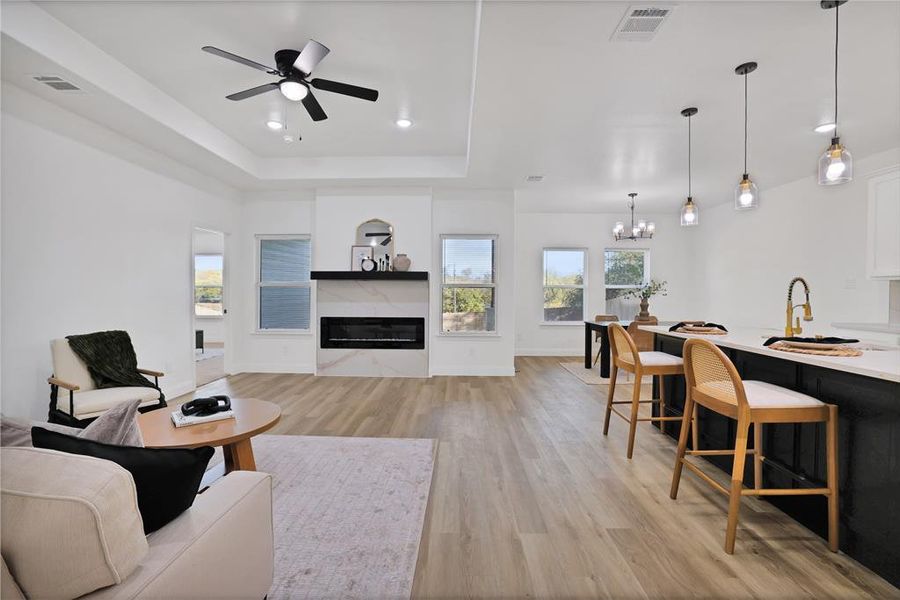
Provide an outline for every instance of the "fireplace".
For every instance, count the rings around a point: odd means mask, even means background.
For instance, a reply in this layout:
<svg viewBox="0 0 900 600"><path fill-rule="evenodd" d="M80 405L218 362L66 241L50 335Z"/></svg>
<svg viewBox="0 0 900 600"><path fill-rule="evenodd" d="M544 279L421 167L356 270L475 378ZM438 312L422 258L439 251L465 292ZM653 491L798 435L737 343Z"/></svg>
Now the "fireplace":
<svg viewBox="0 0 900 600"><path fill-rule="evenodd" d="M321 317L320 348L388 349L425 349L425 319L413 317Z"/></svg>

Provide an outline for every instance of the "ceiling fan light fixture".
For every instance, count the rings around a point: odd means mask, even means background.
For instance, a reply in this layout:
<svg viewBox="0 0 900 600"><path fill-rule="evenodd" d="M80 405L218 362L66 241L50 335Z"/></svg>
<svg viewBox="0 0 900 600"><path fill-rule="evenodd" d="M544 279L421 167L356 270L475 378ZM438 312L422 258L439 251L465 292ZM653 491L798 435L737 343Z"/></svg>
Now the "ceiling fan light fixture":
<svg viewBox="0 0 900 600"><path fill-rule="evenodd" d="M292 80L284 80L279 84L279 88L283 96L289 100L294 101L301 101L309 94L309 88L304 83Z"/></svg>

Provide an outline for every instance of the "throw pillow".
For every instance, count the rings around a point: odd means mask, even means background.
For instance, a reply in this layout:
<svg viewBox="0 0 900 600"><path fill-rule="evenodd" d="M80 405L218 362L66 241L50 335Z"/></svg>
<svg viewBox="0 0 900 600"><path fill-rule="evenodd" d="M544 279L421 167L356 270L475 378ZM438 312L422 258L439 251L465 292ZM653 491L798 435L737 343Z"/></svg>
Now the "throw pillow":
<svg viewBox="0 0 900 600"><path fill-rule="evenodd" d="M142 519L145 533L149 534L167 524L192 505L208 463L214 452L210 446L193 449L153 449L110 445L54 432L36 426L32 430L32 440L35 447L91 456L115 462L130 472L134 480L138 498L138 506Z"/></svg>
<svg viewBox="0 0 900 600"><path fill-rule="evenodd" d="M31 429L36 426L48 430L95 441L114 445L143 447L144 443L136 419L141 400L137 399L127 402L123 402L108 410L83 429L75 428L56 424L34 421L30 422L14 418L0 417L0 446L32 446Z"/></svg>
<svg viewBox="0 0 900 600"><path fill-rule="evenodd" d="M141 400L137 399L120 403L106 411L87 426L77 437L85 439L114 445L144 447L143 439L136 419Z"/></svg>

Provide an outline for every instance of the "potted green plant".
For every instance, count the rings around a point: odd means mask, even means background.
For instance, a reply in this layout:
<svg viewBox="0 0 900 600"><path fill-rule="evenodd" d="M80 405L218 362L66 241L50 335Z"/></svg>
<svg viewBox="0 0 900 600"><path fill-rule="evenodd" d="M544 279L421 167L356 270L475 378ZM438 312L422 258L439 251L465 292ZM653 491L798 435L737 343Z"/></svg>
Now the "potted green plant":
<svg viewBox="0 0 900 600"><path fill-rule="evenodd" d="M667 296L667 281L661 281L652 279L641 287L632 289L625 293L622 297L627 298L640 298L640 311L635 320L646 320L650 318L649 307L649 299L655 295Z"/></svg>

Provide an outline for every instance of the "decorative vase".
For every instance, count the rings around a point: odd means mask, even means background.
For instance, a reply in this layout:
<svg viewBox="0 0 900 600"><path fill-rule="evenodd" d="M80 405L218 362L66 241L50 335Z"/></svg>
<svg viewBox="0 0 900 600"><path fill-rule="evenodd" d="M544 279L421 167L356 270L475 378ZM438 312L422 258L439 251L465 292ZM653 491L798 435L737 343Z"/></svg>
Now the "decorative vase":
<svg viewBox="0 0 900 600"><path fill-rule="evenodd" d="M647 298L642 298L640 302L640 311L637 316L636 320L647 320L650 318L649 307L649 302Z"/></svg>
<svg viewBox="0 0 900 600"><path fill-rule="evenodd" d="M411 261L406 254L397 254L393 262L393 269L396 271L403 272L408 271L411 265Z"/></svg>

